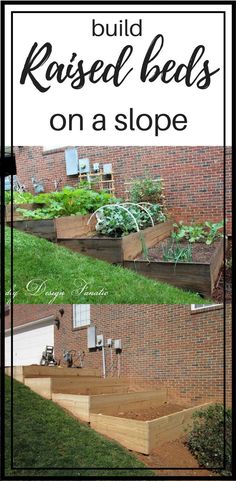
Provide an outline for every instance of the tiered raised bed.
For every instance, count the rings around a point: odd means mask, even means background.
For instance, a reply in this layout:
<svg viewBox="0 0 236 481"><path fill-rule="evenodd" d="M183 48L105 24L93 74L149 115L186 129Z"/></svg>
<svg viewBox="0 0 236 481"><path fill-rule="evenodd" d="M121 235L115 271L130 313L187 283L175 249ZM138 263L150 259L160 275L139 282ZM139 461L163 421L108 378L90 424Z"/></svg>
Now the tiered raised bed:
<svg viewBox="0 0 236 481"><path fill-rule="evenodd" d="M14 205L8 204L7 203L5 213L6 217L6 222L11 222L11 214L13 209L13 220L16 221L20 220L24 220L24 216L23 215L18 209L24 209L33 211L41 207L43 207L46 205L41 203L40 204L34 203L25 203L21 204L12 204Z"/></svg>
<svg viewBox="0 0 236 481"><path fill-rule="evenodd" d="M49 378L53 377L55 378L82 377L95 377L100 378L101 376L99 369L87 368L83 368L79 369L75 368L70 368L54 366L27 365L29 366L14 366L12 370L13 378L20 382L24 383L27 378ZM5 367L5 373L11 377L11 367Z"/></svg>
<svg viewBox="0 0 236 481"><path fill-rule="evenodd" d="M58 232L57 233L58 226L65 225L68 230L68 235L73 234L73 230L76 226L77 233L82 236L93 229L93 222L90 226L86 226L90 216L91 215L78 215L74 216L62 217L58 219L50 219L34 220L18 218L13 217L13 221L12 226L17 229L46 239L50 241L56 242L57 238ZM60 219L62 223L57 223ZM8 224L10 224L9 217L8 219Z"/></svg>
<svg viewBox="0 0 236 481"><path fill-rule="evenodd" d="M168 283L183 289L197 292L204 296L210 296L212 293L221 267L224 259L224 240L222 238L213 244L211 253L208 260L189 262L177 262L177 263L151 259L145 260L142 256L138 257L138 255L134 261L124 260L124 267L131 269L140 274L144 275L153 279Z"/></svg>
<svg viewBox="0 0 236 481"><path fill-rule="evenodd" d="M172 222L170 221L158 224L152 227L149 227L139 232L135 232L120 238L110 238L102 235L98 236L95 230L95 220L92 225L84 225L84 232L81 236L81 232L77 224L75 217L55 219L57 235L57 243L68 248L86 255L107 261L113 263L122 263L126 260L131 260L141 254L143 249L143 243L144 241L147 248L151 247L162 240L169 236L172 230Z"/></svg>
<svg viewBox="0 0 236 481"><path fill-rule="evenodd" d="M14 377L24 381L27 386L42 396L55 402L79 419L90 423L91 428L117 441L127 448L145 454L150 454L155 448L168 441L177 439L190 429L192 424L192 416L195 411L207 407L209 403L189 407L179 404L169 398L167 388L161 388L150 391L141 391L137 385L137 393L134 385L130 386L130 381L126 378L101 378L97 370L93 369L79 369L38 366L14 367ZM10 367L5 373L10 374Z"/></svg>
<svg viewBox="0 0 236 481"><path fill-rule="evenodd" d="M127 392L129 388L129 385L126 379L110 378L105 379L94 376L88 376L66 377L55 377L52 373L50 377L31 377L25 378L25 384L40 395L48 399L52 399L52 395L57 393L64 394L86 395L91 393L91 391L98 394L105 393L114 393Z"/></svg>
<svg viewBox="0 0 236 481"><path fill-rule="evenodd" d="M91 413L100 413L105 410L109 413L124 408L124 406L129 407L129 409L139 409L141 405L144 407L150 405L150 401L159 401L166 399L166 389L161 389L157 391L139 392L130 392L131 389L128 380L120 380L116 383L111 382L111 379L106 379L107 383L101 382L99 386L90 386L90 390L85 393L78 394L58 393L53 392L52 399L54 401L71 412L80 419L89 422L90 420Z"/></svg>
<svg viewBox="0 0 236 481"><path fill-rule="evenodd" d="M144 420L140 420L142 417L143 406L141 405L135 409L140 410L138 420L118 415L119 411L123 410L123 416L127 410L128 405L120 406L116 416L106 414L106 409L101 409L101 413L90 413L90 423L91 427L100 433L106 435L119 442L128 449L145 454L150 454L154 449L168 441L176 440L187 432L185 431L191 429L193 413L200 409L209 407L209 403L199 405L192 407L185 408L168 402L167 397L165 402L161 399L155 401L155 404L152 399L149 404L149 410L146 406ZM153 411L159 407L161 413L160 417L153 419ZM173 413L164 415L165 410ZM149 412L149 420L145 420L148 418L148 410Z"/></svg>

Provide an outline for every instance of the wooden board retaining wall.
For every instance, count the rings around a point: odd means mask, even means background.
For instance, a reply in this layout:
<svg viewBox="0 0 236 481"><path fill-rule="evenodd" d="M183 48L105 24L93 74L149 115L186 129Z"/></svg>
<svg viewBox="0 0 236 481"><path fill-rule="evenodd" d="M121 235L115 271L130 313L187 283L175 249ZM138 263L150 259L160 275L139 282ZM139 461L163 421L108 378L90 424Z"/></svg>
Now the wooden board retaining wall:
<svg viewBox="0 0 236 481"><path fill-rule="evenodd" d="M200 409L206 409L211 403L207 403L182 410L178 412L149 421L140 421L101 414L90 413L90 424L93 429L100 433L108 436L117 441L128 449L148 455L154 449L168 441L171 441L177 439L185 434L186 430L190 430L193 422L192 417L193 413Z"/></svg>
<svg viewBox="0 0 236 481"><path fill-rule="evenodd" d="M39 394L48 399L52 399L52 393L87 395L94 394L107 394L128 392L129 388L129 383L128 379L123 378L106 378L106 379L95 377L82 377L78 376L76 377L62 377L64 378L56 377L26 377L24 381L26 385Z"/></svg>
<svg viewBox="0 0 236 481"><path fill-rule="evenodd" d="M46 204L38 203L24 203L22 204L13 204L13 219L14 221L19 220L26 220L26 219L21 212L18 212L17 209L21 209L32 210L32 211L37 209L45 207ZM6 222L11 222L11 204L7 204L5 210Z"/></svg>
<svg viewBox="0 0 236 481"><path fill-rule="evenodd" d="M55 226L54 219L48 219L44 220L14 220L12 224L12 227L25 232L28 233L38 236L38 237L46 239L50 241L56 241L56 231Z"/></svg>
<svg viewBox="0 0 236 481"><path fill-rule="evenodd" d="M177 263L162 261L148 261L136 259L135 261L124 261L124 267L128 268L147 277L164 282L166 282L180 288L197 292L206 297L211 295L221 267L223 263L224 245L223 238L217 244L215 251L211 259L206 263L182 262Z"/></svg>
<svg viewBox="0 0 236 481"><path fill-rule="evenodd" d="M154 402L156 407L166 401L167 401L167 389L163 388L155 391L133 392L124 393L92 395L79 395L56 393L52 393L52 400L68 410L75 416L84 421L89 422L90 420L90 413L103 413L111 415L115 412L127 409L141 409L149 407Z"/></svg>
<svg viewBox="0 0 236 481"><path fill-rule="evenodd" d="M88 224L91 214L87 214L85 215L64 216L56 219L55 218L56 233L58 239L64 239L71 238L71 239L88 235L90 233L95 231L96 219L95 217L92 218L90 223Z"/></svg>
<svg viewBox="0 0 236 481"><path fill-rule="evenodd" d="M76 230L72 231L73 236L72 238L66 237L61 238L58 232L57 243L77 252L113 263L123 263L124 260L130 260L135 258L143 252L143 243L149 248L168 237L173 229L173 223L169 221L163 223L155 225L154 227L149 227L139 232L135 232L120 238L111 238L103 236L97 236L96 232L90 232L89 236L81 237Z"/></svg>

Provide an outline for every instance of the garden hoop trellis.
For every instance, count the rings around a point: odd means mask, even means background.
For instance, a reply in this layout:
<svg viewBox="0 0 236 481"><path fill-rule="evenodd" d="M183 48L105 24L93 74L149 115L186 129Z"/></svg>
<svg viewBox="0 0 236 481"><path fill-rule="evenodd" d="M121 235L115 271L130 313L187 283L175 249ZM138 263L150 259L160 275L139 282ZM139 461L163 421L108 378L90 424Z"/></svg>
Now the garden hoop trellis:
<svg viewBox="0 0 236 481"><path fill-rule="evenodd" d="M133 205L138 207L145 212L146 212L150 219L153 227L154 225L154 223L153 218L148 210L148 209L137 203L127 202L123 202L125 203L117 204L108 204L104 206L99 207L90 217L87 223L88 226L90 222L94 215L95 215L101 210L105 208L119 208L127 212L132 218L135 224L137 232L140 232L140 229L137 221L134 215L125 207L123 206L128 205ZM152 205L153 204L145 203L146 204Z"/></svg>

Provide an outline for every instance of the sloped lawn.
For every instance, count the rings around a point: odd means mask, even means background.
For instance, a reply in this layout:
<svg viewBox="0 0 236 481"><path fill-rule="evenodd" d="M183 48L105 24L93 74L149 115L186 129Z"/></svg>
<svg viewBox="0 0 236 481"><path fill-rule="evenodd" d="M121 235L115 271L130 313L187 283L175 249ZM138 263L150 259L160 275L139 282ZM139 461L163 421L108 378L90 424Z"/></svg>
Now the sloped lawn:
<svg viewBox="0 0 236 481"><path fill-rule="evenodd" d="M123 476L127 478L131 476L141 476L145 474L147 478L155 474L148 468L144 471L138 468L145 468L145 465L126 450L116 443L108 440L95 432L66 413L59 407L51 401L45 400L20 383L14 380L13 395L13 465L15 469L11 469L10 465L11 441L10 435L11 429L11 413L10 378L6 376L5 386L6 390L5 405L6 417L5 429L6 435L5 450L6 476L41 476L67 476L68 480L72 476L76 477L91 476ZM108 468L115 468L109 472ZM26 471L26 467L31 469Z"/></svg>
<svg viewBox="0 0 236 481"><path fill-rule="evenodd" d="M143 304L147 303L154 304L199 304L210 303L202 299L198 294L187 292L163 283L157 282L120 267L70 251L63 247L58 246L50 242L22 232L14 230L14 276L13 276L15 303L63 303L126 304ZM9 301L10 279L10 228L6 228L6 301Z"/></svg>

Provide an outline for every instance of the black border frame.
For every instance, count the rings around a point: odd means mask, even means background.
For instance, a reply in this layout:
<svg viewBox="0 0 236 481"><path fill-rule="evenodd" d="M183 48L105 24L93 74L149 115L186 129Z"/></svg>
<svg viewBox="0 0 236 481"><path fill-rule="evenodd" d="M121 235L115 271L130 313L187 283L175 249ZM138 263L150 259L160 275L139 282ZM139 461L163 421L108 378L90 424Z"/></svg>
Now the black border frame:
<svg viewBox="0 0 236 481"><path fill-rule="evenodd" d="M80 2L76 1L61 2L51 1L3 1L1 7L2 14L1 21L1 34L2 38L1 47L1 62L2 72L4 72L5 62L5 5L27 5L31 6L36 5L100 5L152 5L156 6L161 5L215 5L231 5L232 9L232 53L233 81L232 86L234 86L235 76L235 43L236 37L234 29L236 6L233 1L217 1L213 2L201 1L176 2L170 1L164 1L160 2L152 1L148 2L132 1L118 1L102 2L84 1ZM4 241L5 237L4 214L4 176L1 176L1 183L1 269L1 332L4 332L4 312L5 304L3 295L5 284ZM1 445L1 472L3 480L18 479L77 479L77 477L63 476L64 477L52 476L4 476L4 453L2 450L4 442ZM236 473L235 469L236 465L236 460L233 464L232 476L228 477L212 476L154 476L152 479L233 479ZM1 114L2 121L1 130L1 152L5 152L5 128L4 124L5 114L5 80L3 75L2 77L3 81L1 87L1 103L2 107ZM226 107L225 100L226 95L225 76L224 77L224 92L223 96L224 100L224 209L225 207L226 190L225 179L226 170L225 157L225 152L226 124L225 111ZM224 13L224 74L225 72L225 12L215 11L186 11L182 10L177 12L167 11L161 11L160 13ZM4 405L5 390L4 385L4 367L1 371L1 390L2 394L0 402L2 421L4 421L5 406ZM13 152L13 77L11 83L11 148ZM127 479L122 476L84 476L79 479ZM233 90L233 109L232 136L233 156L235 151L234 135L235 117L235 99ZM207 468L150 468L135 468L141 470L153 469L160 470L202 470ZM11 468L15 470L24 470L35 471L44 469L48 471L55 470L59 471L59 468L14 468L12 463ZM112 11L102 11L102 13L158 13L149 11L127 11L123 12L119 10L118 12ZM12 40L13 38L13 13L43 13L42 11L35 11L31 12L22 10L15 12L11 12ZM75 471L88 469L95 470L108 470L108 468L61 468L63 470ZM4 366L4 340L4 336L1 337L1 366ZM11 52L11 77L13 72L13 43L12 41ZM129 479L148 479L150 476L142 476L134 477L130 476ZM45 13L74 13L66 11L46 11ZM11 302L11 325L13 328L13 302ZM132 471L134 468L110 468L109 471L120 469ZM75 12L78 13L101 13L101 11L91 11ZM11 238L11 254L13 259L13 235ZM224 310L224 346L225 348L225 308ZM225 404L225 394L226 380L224 374L224 406ZM2 423L2 440L4 440L4 422ZM11 382L11 395L13 400L13 382ZM11 273L13 281L13 262L11 264ZM224 348L224 362L226 361L226 353ZM233 437L233 449L235 446L235 440ZM236 375L233 369L233 380ZM13 369L12 369L11 377L13 381ZM11 453L11 458L13 462L13 453ZM233 390L233 399L235 394ZM232 166L234 170L234 164Z"/></svg>

